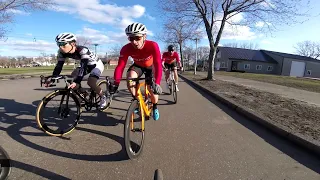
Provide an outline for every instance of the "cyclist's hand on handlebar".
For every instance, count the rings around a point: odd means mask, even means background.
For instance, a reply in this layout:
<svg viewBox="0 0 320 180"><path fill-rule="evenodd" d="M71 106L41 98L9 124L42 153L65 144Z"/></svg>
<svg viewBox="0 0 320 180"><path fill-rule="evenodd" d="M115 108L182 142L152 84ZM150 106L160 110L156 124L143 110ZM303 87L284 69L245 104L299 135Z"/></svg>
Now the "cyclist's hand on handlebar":
<svg viewBox="0 0 320 180"><path fill-rule="evenodd" d="M168 69L167 68L163 68L163 72L166 72Z"/></svg>
<svg viewBox="0 0 320 180"><path fill-rule="evenodd" d="M72 89L76 87L78 85L74 82L67 87Z"/></svg>
<svg viewBox="0 0 320 180"><path fill-rule="evenodd" d="M118 87L119 86L113 83L110 83L109 88L110 95L111 94L115 94L117 91Z"/></svg>
<svg viewBox="0 0 320 180"><path fill-rule="evenodd" d="M160 85L155 83L154 82L152 87L154 94L156 94L160 95L162 93L162 89Z"/></svg>
<svg viewBox="0 0 320 180"><path fill-rule="evenodd" d="M52 80L47 79L44 83L45 87L50 87L54 82L54 80L50 79Z"/></svg>
<svg viewBox="0 0 320 180"><path fill-rule="evenodd" d="M181 66L180 65L180 70L183 71L183 67Z"/></svg>

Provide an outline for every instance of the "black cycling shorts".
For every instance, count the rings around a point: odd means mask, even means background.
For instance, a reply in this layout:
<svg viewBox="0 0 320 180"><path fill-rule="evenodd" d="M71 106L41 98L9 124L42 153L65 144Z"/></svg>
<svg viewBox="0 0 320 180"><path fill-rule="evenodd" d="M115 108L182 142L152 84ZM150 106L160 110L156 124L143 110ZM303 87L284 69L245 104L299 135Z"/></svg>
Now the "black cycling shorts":
<svg viewBox="0 0 320 180"><path fill-rule="evenodd" d="M166 68L167 69L172 70L176 69L174 68L178 66L177 65L176 61L170 64L166 63L164 63L164 64Z"/></svg>
<svg viewBox="0 0 320 180"><path fill-rule="evenodd" d="M147 85L152 85L153 83L153 66L146 67L142 67L135 64L134 64L130 66L127 72L132 71L132 70L136 72L137 73L139 78L144 74L145 74L145 79L146 77L145 81Z"/></svg>

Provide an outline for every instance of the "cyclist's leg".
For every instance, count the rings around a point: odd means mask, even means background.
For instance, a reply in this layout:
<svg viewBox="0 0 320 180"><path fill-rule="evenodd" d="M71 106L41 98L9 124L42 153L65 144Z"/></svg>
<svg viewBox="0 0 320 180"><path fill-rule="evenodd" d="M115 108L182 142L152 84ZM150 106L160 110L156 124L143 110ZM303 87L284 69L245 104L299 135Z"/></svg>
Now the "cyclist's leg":
<svg viewBox="0 0 320 180"><path fill-rule="evenodd" d="M98 94L101 98L104 94L103 91L101 89L97 84L97 82L101 75L104 70L104 66L102 62L103 61L98 61L98 62L94 68L90 71L90 73L87 83L91 89L93 89L97 95Z"/></svg>
<svg viewBox="0 0 320 180"><path fill-rule="evenodd" d="M168 63L164 63L165 66L167 70L165 72L165 77L166 83L168 79L170 74L170 70L169 66L170 66Z"/></svg>
<svg viewBox="0 0 320 180"><path fill-rule="evenodd" d="M143 72L141 68L142 67L140 67L135 64L134 64L130 66L127 72L127 79L133 78L137 78L142 76ZM130 92L134 98L136 95L136 82L134 81L127 81L127 87Z"/></svg>
<svg viewBox="0 0 320 180"><path fill-rule="evenodd" d="M160 116L159 109L158 111L157 105L159 97L159 95L158 94L154 94L154 93L151 89L152 84L154 83L153 78L153 70L152 65L150 69L150 67L146 68L144 68L145 72L146 81L147 87L151 95L151 101L153 104L153 118L154 120L158 120Z"/></svg>
<svg viewBox="0 0 320 180"><path fill-rule="evenodd" d="M175 62L170 65L172 65L171 68L172 68L174 72L174 76L176 85L178 84L178 78L177 67L177 63Z"/></svg>
<svg viewBox="0 0 320 180"><path fill-rule="evenodd" d="M88 77L87 83L91 89L95 91L95 93L99 95L100 97L100 108L104 108L106 105L107 99L104 93L100 87L100 86L97 85L97 82L101 75L104 70L104 66L102 62L103 61L98 61L98 63L96 65L90 72L89 79Z"/></svg>

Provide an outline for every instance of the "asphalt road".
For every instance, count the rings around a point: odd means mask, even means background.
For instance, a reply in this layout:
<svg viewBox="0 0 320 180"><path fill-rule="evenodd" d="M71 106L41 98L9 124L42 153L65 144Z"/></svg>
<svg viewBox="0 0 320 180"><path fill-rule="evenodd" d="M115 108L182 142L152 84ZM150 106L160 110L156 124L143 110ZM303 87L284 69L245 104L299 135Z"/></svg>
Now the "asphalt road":
<svg viewBox="0 0 320 180"><path fill-rule="evenodd" d="M7 151L13 162L13 168L9 179L110 179L114 180L131 179L152 179L154 171L158 168L162 169L165 179L260 179L297 179L320 180L320 159L313 155L275 135L264 128L242 117L181 80L179 84L178 104L172 104L173 98L169 95L161 95L159 104L160 120L156 121L151 120L146 122L146 138L144 152L138 160L128 160L123 146L123 122L131 99L125 88L125 82L121 83L120 92L113 102L112 107L105 113L83 112L79 127L63 138L51 137L39 130L35 121L35 111L40 99L53 89L41 88L37 78L0 81L0 145ZM107 71L105 75L111 75L113 71Z"/></svg>

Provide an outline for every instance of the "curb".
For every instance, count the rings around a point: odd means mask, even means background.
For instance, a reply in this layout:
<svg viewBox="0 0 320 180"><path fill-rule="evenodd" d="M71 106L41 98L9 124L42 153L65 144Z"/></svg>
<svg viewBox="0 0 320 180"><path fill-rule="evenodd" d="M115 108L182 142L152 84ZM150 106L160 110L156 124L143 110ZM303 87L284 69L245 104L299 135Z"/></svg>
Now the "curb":
<svg viewBox="0 0 320 180"><path fill-rule="evenodd" d="M320 144L313 143L312 140L308 140L304 138L303 137L288 131L285 129L273 124L267 120L262 116L247 108L238 104L232 100L213 92L197 83L192 81L180 74L179 73L179 77L184 80L190 84L194 85L197 88L203 91L212 97L216 99L233 110L249 119L258 123L275 133L281 136L297 145L306 149L314 153L318 156L320 157Z"/></svg>

